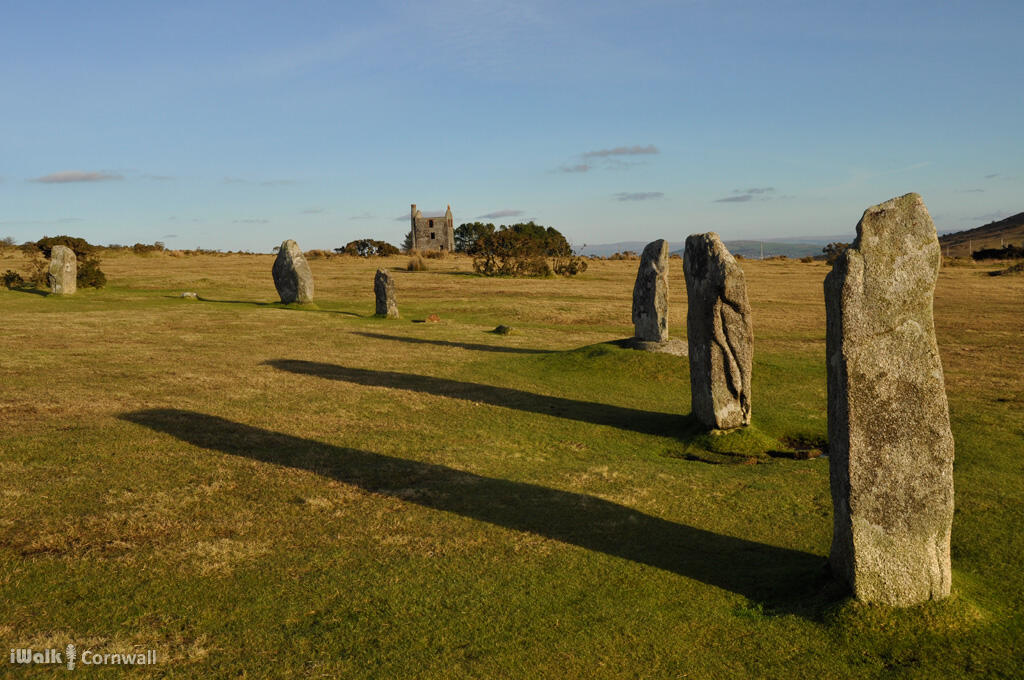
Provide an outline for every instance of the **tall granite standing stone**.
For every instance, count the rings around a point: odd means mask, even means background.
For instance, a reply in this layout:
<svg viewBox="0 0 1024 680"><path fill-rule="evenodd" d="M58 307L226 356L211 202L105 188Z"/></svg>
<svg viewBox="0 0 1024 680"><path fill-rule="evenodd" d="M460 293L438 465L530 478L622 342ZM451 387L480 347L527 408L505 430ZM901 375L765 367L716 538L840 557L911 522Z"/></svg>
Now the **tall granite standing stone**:
<svg viewBox="0 0 1024 680"><path fill-rule="evenodd" d="M77 289L77 259L72 249L62 245L56 245L52 247L47 280L53 294L62 295L70 295L75 293Z"/></svg>
<svg viewBox="0 0 1024 680"><path fill-rule="evenodd" d="M641 340L660 343L669 339L667 315L668 307L668 242L660 238L647 245L643 252L638 270L633 293L632 319L635 327L635 337Z"/></svg>
<svg viewBox="0 0 1024 680"><path fill-rule="evenodd" d="M313 301L314 285L311 270L298 245L294 240L288 239L283 242L273 265L272 272L276 288L282 303L308 303Z"/></svg>
<svg viewBox="0 0 1024 680"><path fill-rule="evenodd" d="M376 315L381 317L392 318L399 318L398 308L395 299L395 285L394 280L386 268L377 270L374 280L374 289L376 301Z"/></svg>
<svg viewBox="0 0 1024 680"><path fill-rule="evenodd" d="M947 597L951 589L950 534L954 508L953 475L954 444L950 428L942 367L934 334L933 294L940 262L940 250L933 222L919 195L909 194L867 209L857 226L857 237L825 279L830 483L834 509L834 527L830 561L834 573L848 583L859 600L901 606Z"/></svg>
<svg viewBox="0 0 1024 680"><path fill-rule="evenodd" d="M743 271L716 234L711 232L688 236L684 256L684 271L688 296L687 328L692 408L693 413L703 426L714 429L730 429L751 424L751 381L753 346L752 320Z"/></svg>

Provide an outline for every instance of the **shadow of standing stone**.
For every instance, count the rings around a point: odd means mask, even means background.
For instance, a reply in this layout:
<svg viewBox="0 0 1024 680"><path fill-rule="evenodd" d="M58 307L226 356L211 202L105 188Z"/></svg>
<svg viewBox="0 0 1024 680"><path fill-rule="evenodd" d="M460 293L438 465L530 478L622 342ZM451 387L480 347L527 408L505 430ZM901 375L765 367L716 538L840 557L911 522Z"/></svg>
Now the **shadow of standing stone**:
<svg viewBox="0 0 1024 680"><path fill-rule="evenodd" d="M751 381L753 346L751 311L747 296L743 271L715 232L688 236L684 256L684 271L688 295L687 334L689 354L692 410L699 422L707 428L724 430L749 425L751 420Z"/></svg>
<svg viewBox="0 0 1024 680"><path fill-rule="evenodd" d="M272 272L276 288L282 303L308 303L313 301L314 287L312 273L296 241L289 239L283 242L273 265Z"/></svg>
<svg viewBox="0 0 1024 680"><path fill-rule="evenodd" d="M828 414L830 481L834 510L834 528L830 562L835 575L848 583L859 600L903 607L948 596L951 587L950 536L954 505L953 482L954 444L950 428L943 373L934 331L933 297L941 256L935 227L919 194L908 194L867 209L858 224L856 241L839 257L824 283L827 323Z"/></svg>
<svg viewBox="0 0 1024 680"><path fill-rule="evenodd" d="M376 304L375 309L375 316L395 319L399 318L398 310L395 298L395 285L394 280L390 273L387 269L381 268L377 270L374 279L374 288Z"/></svg>
<svg viewBox="0 0 1024 680"><path fill-rule="evenodd" d="M54 245L51 251L51 257L47 277L48 284L53 294L60 295L70 295L75 293L77 289L77 259L73 250L65 245Z"/></svg>

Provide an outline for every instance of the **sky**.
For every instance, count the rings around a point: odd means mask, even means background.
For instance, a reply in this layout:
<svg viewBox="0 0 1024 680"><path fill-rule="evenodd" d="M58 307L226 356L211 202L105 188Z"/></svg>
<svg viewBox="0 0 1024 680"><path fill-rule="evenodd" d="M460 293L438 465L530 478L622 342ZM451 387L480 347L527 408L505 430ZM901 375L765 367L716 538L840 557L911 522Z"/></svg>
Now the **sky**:
<svg viewBox="0 0 1024 680"><path fill-rule="evenodd" d="M304 249L338 247L358 237L402 243L413 202L426 214L452 207L456 223L535 221L558 229L576 245L664 239L681 242L690 233L716 231L726 239L850 235L865 208L911 191L921 193L940 231L968 229L1024 210L1024 55L1019 40L1024 2L844 1L559 1L261 2L5 2L0 23L0 234L20 242L63 233L101 244L164 241L168 247L268 251L290 237Z"/></svg>

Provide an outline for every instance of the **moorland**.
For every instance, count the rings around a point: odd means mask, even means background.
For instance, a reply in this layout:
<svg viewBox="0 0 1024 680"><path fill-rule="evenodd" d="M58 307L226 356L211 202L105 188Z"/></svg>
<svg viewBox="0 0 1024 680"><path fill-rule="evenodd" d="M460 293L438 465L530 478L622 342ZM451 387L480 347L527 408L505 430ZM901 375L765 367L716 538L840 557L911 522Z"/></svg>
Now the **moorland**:
<svg viewBox="0 0 1024 680"><path fill-rule="evenodd" d="M631 336L630 303L637 262L595 260L576 278L485 278L473 274L469 258L430 259L428 271L405 272L406 257L312 259L317 299L308 306L280 305L270 275L273 255L104 255L107 286L60 298L29 289L0 292L0 638L10 646L90 648L109 652L157 649L159 666L132 672L169 677L793 678L1015 677L1024 663L1024 463L1024 276L988 276L998 263L943 267L935 294L935 319L956 446L952 597L902 611L854 602L830 578L825 564L831 538L824 367L824 262L744 261L755 332L752 429L718 437L697 431L690 420L686 358L622 349L609 341ZM401 320L375 319L372 279L378 265L395 273ZM685 338L686 296L680 259L670 260L670 332ZM0 270L25 266L20 252L0 255ZM515 329L507 336L490 332L501 323Z"/></svg>

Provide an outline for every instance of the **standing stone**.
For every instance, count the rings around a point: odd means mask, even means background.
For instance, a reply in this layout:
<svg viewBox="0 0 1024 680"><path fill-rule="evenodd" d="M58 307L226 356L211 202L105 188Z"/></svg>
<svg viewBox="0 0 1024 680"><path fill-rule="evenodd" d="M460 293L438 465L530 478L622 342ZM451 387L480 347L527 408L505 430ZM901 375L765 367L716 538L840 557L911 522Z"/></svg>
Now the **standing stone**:
<svg viewBox="0 0 1024 680"><path fill-rule="evenodd" d="M77 289L77 260L73 250L63 245L56 245L52 247L47 280L53 294L62 295L70 295L75 293Z"/></svg>
<svg viewBox="0 0 1024 680"><path fill-rule="evenodd" d="M704 426L713 429L729 429L751 424L751 381L753 346L752 324L743 271L716 234L711 232L688 236L684 256L684 271L688 296L687 328L692 408L693 413Z"/></svg>
<svg viewBox="0 0 1024 680"><path fill-rule="evenodd" d="M298 245L294 240L288 239L283 242L273 265L272 272L276 288L282 303L308 303L313 301L314 285L311 270Z"/></svg>
<svg viewBox="0 0 1024 680"><path fill-rule="evenodd" d="M856 597L862 601L904 606L949 596L951 582L950 535L954 507L953 480L954 444L950 428L942 367L934 334L933 293L940 262L940 249L933 223L919 195L909 194L867 209L857 226L857 237L825 279L830 484L834 510L834 528L830 562L835 575L849 583Z"/></svg>
<svg viewBox="0 0 1024 680"><path fill-rule="evenodd" d="M392 318L399 318L398 308L395 299L395 286L394 279L387 270L382 268L377 270L374 280L374 289L376 301L376 315L381 317Z"/></svg>
<svg viewBox="0 0 1024 680"><path fill-rule="evenodd" d="M635 337L643 341L660 342L667 341L669 337L667 316L668 304L668 242L660 238L647 245L643 252L638 270L633 293L632 319L635 327Z"/></svg>

